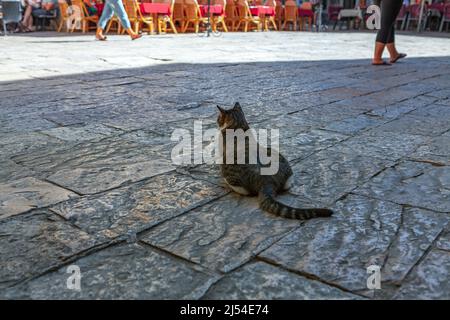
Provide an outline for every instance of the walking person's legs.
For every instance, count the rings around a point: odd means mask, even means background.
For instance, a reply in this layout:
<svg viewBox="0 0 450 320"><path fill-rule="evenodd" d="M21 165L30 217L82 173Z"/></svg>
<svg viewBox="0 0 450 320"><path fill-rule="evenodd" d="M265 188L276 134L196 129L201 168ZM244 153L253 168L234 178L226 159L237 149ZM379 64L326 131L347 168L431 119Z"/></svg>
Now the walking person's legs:
<svg viewBox="0 0 450 320"><path fill-rule="evenodd" d="M102 14L98 22L98 24L96 34L96 38L99 40L106 40L106 38L103 34L103 29L104 31L109 20L113 17L114 13L114 7L115 6L111 5L110 0L107 0L104 6Z"/></svg>
<svg viewBox="0 0 450 320"><path fill-rule="evenodd" d="M393 57L397 57L398 52L396 52L394 41L394 23L402 5L402 0L381 0L381 27L377 34L375 46L374 56L372 64L376 65L380 65L389 64L382 60L382 55L385 47L387 47L391 54L391 61L395 62Z"/></svg>
<svg viewBox="0 0 450 320"><path fill-rule="evenodd" d="M395 24L397 16L399 13L403 4L402 1L394 1L392 5L394 13L393 11L394 16L390 31L387 39L386 46L390 56L390 62L393 63L402 58L406 57L406 54L398 52L395 46Z"/></svg>
<svg viewBox="0 0 450 320"><path fill-rule="evenodd" d="M117 16L119 19L122 26L127 32L130 36L132 40L134 40L139 38L142 36L139 34L137 34L132 30L130 22L127 14L124 7L122 0L110 0L113 6Z"/></svg>

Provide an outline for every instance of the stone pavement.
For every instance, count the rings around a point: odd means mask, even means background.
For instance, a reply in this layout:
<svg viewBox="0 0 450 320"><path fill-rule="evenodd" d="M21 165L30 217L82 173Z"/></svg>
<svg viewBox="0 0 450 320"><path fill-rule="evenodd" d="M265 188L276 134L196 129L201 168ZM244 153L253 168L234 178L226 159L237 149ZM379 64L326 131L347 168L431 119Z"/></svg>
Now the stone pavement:
<svg viewBox="0 0 450 320"><path fill-rule="evenodd" d="M450 298L450 40L409 35L398 35L398 44L410 57L392 67L373 67L368 63L374 39L371 33L271 33L228 34L208 39L192 35L146 37L137 43L114 35L108 43L92 42L92 36L63 36L51 33L0 38L0 298L69 299L75 298L210 299L363 299ZM254 128L279 128L281 149L292 164L296 179L293 188L279 199L292 205L330 206L337 213L331 218L300 222L278 218L259 210L256 199L231 194L224 186L216 167L205 165L175 166L170 157L175 142L169 138L175 128L193 129L193 120L203 120L205 127L215 127L216 104L228 106L239 100ZM367 290L367 268L371 265L381 266L382 290ZM81 270L81 291L66 289L67 267L76 264Z"/></svg>

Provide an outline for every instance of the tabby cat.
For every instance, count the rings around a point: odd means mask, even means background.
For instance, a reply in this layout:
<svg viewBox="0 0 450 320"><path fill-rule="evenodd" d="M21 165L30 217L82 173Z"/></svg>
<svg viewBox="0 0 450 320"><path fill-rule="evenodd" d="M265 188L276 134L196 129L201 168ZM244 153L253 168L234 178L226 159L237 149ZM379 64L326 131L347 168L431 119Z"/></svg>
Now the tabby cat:
<svg viewBox="0 0 450 320"><path fill-rule="evenodd" d="M279 164L277 173L270 175L262 175L261 170L263 166L258 155L254 164L249 163L249 142L247 139L243 150L238 148L236 140L234 143L234 151L230 149L234 154L234 164L226 164L227 149L226 142L226 135L227 129L238 130L236 129L248 130L249 126L239 103L236 103L232 109L226 110L217 105L220 112L217 121L222 137L222 150L223 164L220 165L221 169L221 173L229 187L234 191L240 194L254 196L258 195L261 209L281 217L286 218L303 220L320 217L329 217L334 213L328 209L314 208L304 209L291 207L275 200L276 194L289 189L293 173L288 162L282 155L278 153L279 159ZM239 152L245 152L246 157L244 164L239 164L236 160ZM269 148L262 150L270 156L273 151ZM263 148L258 143L256 148ZM229 156L233 155L229 150Z"/></svg>

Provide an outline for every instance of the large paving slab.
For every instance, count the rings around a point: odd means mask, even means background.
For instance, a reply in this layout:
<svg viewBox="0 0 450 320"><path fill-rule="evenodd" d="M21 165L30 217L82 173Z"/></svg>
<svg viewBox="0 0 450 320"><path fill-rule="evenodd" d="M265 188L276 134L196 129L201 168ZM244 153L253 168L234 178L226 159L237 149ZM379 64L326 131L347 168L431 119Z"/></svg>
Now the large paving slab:
<svg viewBox="0 0 450 320"><path fill-rule="evenodd" d="M211 203L155 227L142 237L142 241L158 247L210 268L227 272L243 264L300 224L296 221L291 221L279 218L261 211L255 198L244 197L233 194L221 198Z"/></svg>
<svg viewBox="0 0 450 320"><path fill-rule="evenodd" d="M292 166L294 174L293 183L290 192L319 205L320 204L331 204L352 190L368 181L371 177L392 163L388 160L353 153L342 153L336 150L330 148L316 153Z"/></svg>
<svg viewBox="0 0 450 320"><path fill-rule="evenodd" d="M168 256L145 246L137 244L113 246L80 259L73 261L70 265L78 266L81 274L80 291L67 288L67 282L70 275L67 265L57 270L13 288L0 293L0 298L13 299L35 299L42 300L53 299L57 300L66 299L102 299L106 300L115 299L199 299L218 276L198 266L189 265L185 262Z"/></svg>
<svg viewBox="0 0 450 320"><path fill-rule="evenodd" d="M156 153L153 146L146 146L132 141L124 140L117 136L113 136L101 140L74 145L66 145L48 149L44 149L14 158L15 162L43 175L50 181L82 194L91 194L117 187L128 181L136 181L174 170L170 157L165 157Z"/></svg>
<svg viewBox="0 0 450 320"><path fill-rule="evenodd" d="M225 276L212 286L203 297L203 299L212 299L216 300L225 299L254 300L265 300L296 299L300 300L321 299L361 299L357 296L320 282L306 278L284 270L263 262L257 262L248 264L240 268Z"/></svg>
<svg viewBox="0 0 450 320"><path fill-rule="evenodd" d="M13 182L0 184L0 219L14 215L36 208L44 207L73 198L77 197L78 195L70 191L44 181L42 181L32 177L27 177Z"/></svg>
<svg viewBox="0 0 450 320"><path fill-rule="evenodd" d="M399 205L388 202L375 200L359 196L351 195L345 199L338 202L334 207L335 214L329 219L314 220L307 223L285 237L260 254L260 256L272 262L294 271L317 277L325 281L354 292L366 290L367 272L367 266L376 265L382 268L382 280L402 282L403 278L417 262L438 236L448 222L450 217L443 214L417 209L404 209Z"/></svg>
<svg viewBox="0 0 450 320"><path fill-rule="evenodd" d="M168 174L155 177L147 181L134 184L101 194L84 197L64 202L50 208L86 232L109 238L113 238L122 234L135 234L143 230L188 211L225 194L227 190L202 180L195 180L187 176L179 174Z"/></svg>
<svg viewBox="0 0 450 320"><path fill-rule="evenodd" d="M62 219L53 213L46 211L38 210L22 215L0 220L0 255L2 268L0 268L0 290L16 283L39 275L50 269L54 268L64 263L68 259L101 244L96 238L77 228L72 226Z"/></svg>
<svg viewBox="0 0 450 320"><path fill-rule="evenodd" d="M436 250L434 249L429 252L425 258L416 268L411 274L400 289L398 293L394 298L397 299L405 299L409 300L414 299L437 300L446 300L450 299L449 276L450 278L450 252L448 251Z"/></svg>
<svg viewBox="0 0 450 320"><path fill-rule="evenodd" d="M446 166L437 166L432 163L428 163L408 161L404 161L393 167L387 169L359 188L354 192L361 194L380 199L386 199L401 204L420 207L441 212L450 212L450 194L448 191L450 184L450 167Z"/></svg>

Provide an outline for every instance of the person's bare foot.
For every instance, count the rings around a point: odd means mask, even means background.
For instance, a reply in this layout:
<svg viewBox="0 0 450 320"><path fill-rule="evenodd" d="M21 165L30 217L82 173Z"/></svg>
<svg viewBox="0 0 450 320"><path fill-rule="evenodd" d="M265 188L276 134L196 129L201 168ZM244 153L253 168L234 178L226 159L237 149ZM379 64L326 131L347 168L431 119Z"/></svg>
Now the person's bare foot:
<svg viewBox="0 0 450 320"><path fill-rule="evenodd" d="M135 40L141 38L142 36L142 34L138 33L139 34L134 34L130 35L131 39L131 40Z"/></svg>
<svg viewBox="0 0 450 320"><path fill-rule="evenodd" d="M400 59L404 58L408 55L404 53L397 53L397 54L393 59L391 56L390 63L395 63Z"/></svg>
<svg viewBox="0 0 450 320"><path fill-rule="evenodd" d="M102 41L106 41L107 39L107 37L103 35L103 30L99 28L98 28L96 32L96 36L95 36L97 40Z"/></svg>
<svg viewBox="0 0 450 320"><path fill-rule="evenodd" d="M372 65L377 65L375 66L382 65L391 65L391 64L381 59L382 60L374 60L376 59L372 60Z"/></svg>

